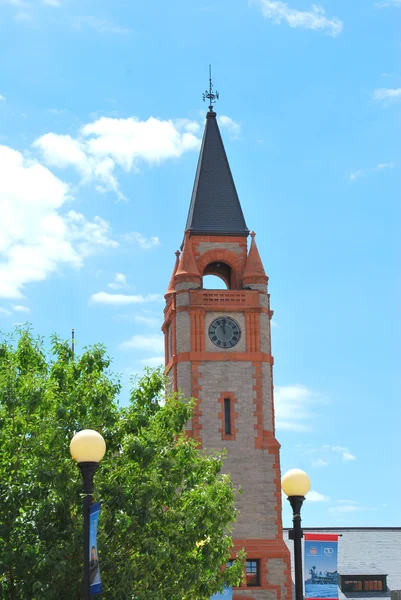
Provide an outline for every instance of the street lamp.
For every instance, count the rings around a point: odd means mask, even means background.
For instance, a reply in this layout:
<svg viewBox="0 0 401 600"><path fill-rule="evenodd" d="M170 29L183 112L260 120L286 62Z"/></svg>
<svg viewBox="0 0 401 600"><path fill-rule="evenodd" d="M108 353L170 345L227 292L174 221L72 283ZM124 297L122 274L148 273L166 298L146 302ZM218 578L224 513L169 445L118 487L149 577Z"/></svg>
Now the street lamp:
<svg viewBox="0 0 401 600"><path fill-rule="evenodd" d="M286 494L293 510L293 529L289 531L289 539L294 540L294 560L295 582L295 594L296 600L303 600L302 559L302 542L303 532L301 526L301 507L310 488L310 480L307 474L303 471L299 469L291 469L283 475L281 484L283 492Z"/></svg>
<svg viewBox="0 0 401 600"><path fill-rule="evenodd" d="M94 475L106 451L106 445L104 439L96 430L84 429L75 434L70 443L70 450L72 458L77 462L82 474L84 483L83 491L85 495L84 498L84 600L90 600L90 588L89 565L90 555L89 532L89 521L90 507L92 503L92 495L94 491L94 486L93 481Z"/></svg>

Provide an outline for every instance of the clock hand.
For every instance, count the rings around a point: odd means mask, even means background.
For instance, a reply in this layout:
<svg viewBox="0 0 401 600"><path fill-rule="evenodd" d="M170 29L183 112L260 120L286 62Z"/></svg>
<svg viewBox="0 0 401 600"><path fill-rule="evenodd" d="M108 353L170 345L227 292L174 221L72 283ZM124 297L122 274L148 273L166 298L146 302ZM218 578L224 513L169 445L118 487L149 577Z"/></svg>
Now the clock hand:
<svg viewBox="0 0 401 600"><path fill-rule="evenodd" d="M226 329L225 326L226 322L224 318L222 322L223 331L224 335L226 333Z"/></svg>

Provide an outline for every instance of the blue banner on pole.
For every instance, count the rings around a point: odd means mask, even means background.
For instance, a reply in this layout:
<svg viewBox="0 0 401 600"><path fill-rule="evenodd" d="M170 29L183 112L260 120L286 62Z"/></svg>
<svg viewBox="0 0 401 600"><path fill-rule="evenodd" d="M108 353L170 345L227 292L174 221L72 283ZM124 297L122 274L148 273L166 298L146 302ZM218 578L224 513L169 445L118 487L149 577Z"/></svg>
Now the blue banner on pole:
<svg viewBox="0 0 401 600"><path fill-rule="evenodd" d="M90 506L90 516L89 539L89 562L90 584L90 594L93 595L101 593L101 584L99 563L97 545L97 536L98 520L100 512L100 503L95 503Z"/></svg>
<svg viewBox="0 0 401 600"><path fill-rule="evenodd" d="M225 588L223 592L218 593L211 596L210 600L232 600L232 587L228 587L230 588Z"/></svg>
<svg viewBox="0 0 401 600"><path fill-rule="evenodd" d="M337 569L338 547L338 534L305 534L304 563L305 600L338 600L338 573Z"/></svg>

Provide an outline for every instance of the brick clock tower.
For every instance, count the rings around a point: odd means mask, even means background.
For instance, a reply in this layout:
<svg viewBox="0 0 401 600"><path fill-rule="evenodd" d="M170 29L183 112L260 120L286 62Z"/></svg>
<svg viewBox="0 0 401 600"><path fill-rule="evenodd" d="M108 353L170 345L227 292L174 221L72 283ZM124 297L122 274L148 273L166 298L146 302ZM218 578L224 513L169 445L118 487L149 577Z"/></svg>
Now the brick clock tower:
<svg viewBox="0 0 401 600"><path fill-rule="evenodd" d="M235 600L289 600L292 595L289 552L283 540L282 530L279 445L275 437L270 322L272 315L267 287L268 280L252 232L249 252L247 243L249 235L214 112L211 105L206 117L206 123L189 211L181 254L177 252L175 266L167 292L164 323L166 368L171 387L197 399L196 406L188 433L205 449L228 449L223 470L230 473L236 487L241 487L243 492L237 499L239 514L234 533L235 549L244 548L247 554L247 582L233 591ZM203 289L204 275L216 275L225 282L227 289Z"/></svg>

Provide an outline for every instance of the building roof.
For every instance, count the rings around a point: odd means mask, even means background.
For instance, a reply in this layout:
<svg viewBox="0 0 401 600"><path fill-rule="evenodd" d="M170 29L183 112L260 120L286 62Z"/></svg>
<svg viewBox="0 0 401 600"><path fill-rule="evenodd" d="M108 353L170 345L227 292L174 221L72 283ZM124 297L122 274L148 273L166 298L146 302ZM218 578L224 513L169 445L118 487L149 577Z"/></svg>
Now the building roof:
<svg viewBox="0 0 401 600"><path fill-rule="evenodd" d="M206 235L222 235L245 236L249 234L245 221L225 150L217 122L215 111L209 111L206 116L206 124L197 168L186 228L191 234Z"/></svg>

